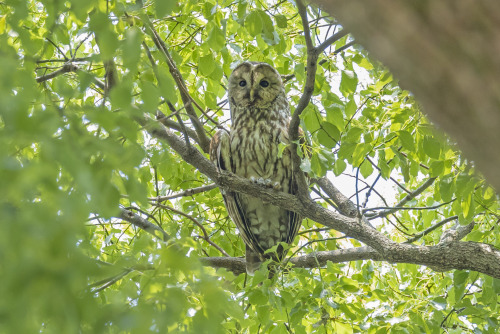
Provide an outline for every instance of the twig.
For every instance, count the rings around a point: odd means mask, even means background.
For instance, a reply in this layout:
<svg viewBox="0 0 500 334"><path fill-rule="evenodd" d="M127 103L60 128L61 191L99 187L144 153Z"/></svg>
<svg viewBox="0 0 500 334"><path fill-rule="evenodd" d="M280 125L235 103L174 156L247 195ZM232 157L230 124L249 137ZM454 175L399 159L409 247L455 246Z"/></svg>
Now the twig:
<svg viewBox="0 0 500 334"><path fill-rule="evenodd" d="M153 25L147 16L143 14L142 20L147 28L147 31L153 40L154 43L164 56L166 60L169 70L179 89L182 101L199 138L199 144L204 152L208 154L210 143L210 141L192 105L196 105L201 112L205 112L191 97L186 86L183 78L168 50L165 44L158 34Z"/></svg>
<svg viewBox="0 0 500 334"><path fill-rule="evenodd" d="M157 113L156 119L162 124L167 127L181 132L185 131L193 140L199 144L199 139L197 133L193 129L189 128L185 128L183 129L180 124L172 120L168 119L165 115L161 113Z"/></svg>
<svg viewBox="0 0 500 334"><path fill-rule="evenodd" d="M76 58L76 55L78 50L83 44L93 33L92 32L90 33L79 43L75 49L74 53L71 59L72 62L74 62Z"/></svg>
<svg viewBox="0 0 500 334"><path fill-rule="evenodd" d="M157 203L159 204L154 204L157 206L167 210L171 211L184 217L190 220L202 230L203 235L202 239L203 239L222 253L225 257L230 257L230 255L226 252L219 246L210 240L209 236L202 224L201 224L193 217L192 216L181 211L166 205Z"/></svg>
<svg viewBox="0 0 500 334"><path fill-rule="evenodd" d="M361 216L359 201L359 192L358 188L359 172L360 168L358 167L356 170L355 188L356 194L355 192L356 198L356 208L358 216L358 217L362 217Z"/></svg>
<svg viewBox="0 0 500 334"><path fill-rule="evenodd" d="M172 113L175 114L175 115L180 126L182 130L186 144L189 148L191 145L191 144L189 140L189 136L188 136L186 128L179 114L175 108L171 103L172 102L167 101L167 104Z"/></svg>
<svg viewBox="0 0 500 334"><path fill-rule="evenodd" d="M420 207L407 207L403 206L385 207L376 207L368 208L363 210L364 212L381 210L385 210L387 211L377 214L365 215L368 217L373 218L374 216L379 217L384 213L384 217L389 214L388 211L409 210L433 210L448 204L452 203L455 199L453 199L453 200L436 205L432 206ZM394 212L389 212L392 213Z"/></svg>
<svg viewBox="0 0 500 334"><path fill-rule="evenodd" d="M37 60L36 62L37 64L50 63L63 62L65 63L69 61L66 59L48 59L46 60ZM87 56L89 57L84 57L71 59L71 62L84 62L89 60L92 59L92 56Z"/></svg>
<svg viewBox="0 0 500 334"><path fill-rule="evenodd" d="M316 52L319 53L323 52L324 50L332 44L344 37L348 34L348 31L344 29L339 32L335 33L335 34L328 38L322 43L318 46L316 48Z"/></svg>
<svg viewBox="0 0 500 334"><path fill-rule="evenodd" d="M117 217L130 223L138 227L156 237L166 242L170 240L171 238L163 229L129 210L125 209L120 209L120 213ZM157 233L158 232L162 235L161 239L159 236Z"/></svg>
<svg viewBox="0 0 500 334"><path fill-rule="evenodd" d="M184 191L173 194L172 195L164 196L153 197L149 198L150 201L159 202L161 202L176 198L183 197L191 196L196 194L214 189L218 187L216 184L210 184L208 185L196 188L188 189Z"/></svg>
<svg viewBox="0 0 500 334"><path fill-rule="evenodd" d="M311 190L319 196L326 202L338 211L340 212L340 211L337 205L329 198L322 194L320 190L315 188L316 187L312 187Z"/></svg>
<svg viewBox="0 0 500 334"><path fill-rule="evenodd" d="M323 232L333 230L330 228L315 228L317 229L312 229L298 232L298 235L301 235L310 233L319 232Z"/></svg>
<svg viewBox="0 0 500 334"><path fill-rule="evenodd" d="M54 43L51 39L47 38L46 38L48 42L52 44L64 58L66 60L64 61L69 61L69 59L59 47L58 45Z"/></svg>
<svg viewBox="0 0 500 334"><path fill-rule="evenodd" d="M407 189L396 180L392 177L389 178L397 185L397 186L408 194L411 194L411 191ZM366 161L367 159L372 165L374 167L379 171L381 171L380 167L379 167L368 157L366 157Z"/></svg>
<svg viewBox="0 0 500 334"><path fill-rule="evenodd" d="M374 181L370 187L366 194L365 200L362 205L362 208L365 208L369 199L371 192L374 188L375 184L377 183L380 178L382 174L380 172L379 174Z"/></svg>
<svg viewBox="0 0 500 334"><path fill-rule="evenodd" d="M426 181L418 188L414 191L407 195L398 203L395 206L377 214L375 216L371 216L367 215L371 218L384 217L397 211L402 209L403 206L408 202L419 195L426 189L433 184L436 179L435 177L431 178L430 178ZM364 209L363 212L369 211L373 209L368 208L370 209Z"/></svg>
<svg viewBox="0 0 500 334"><path fill-rule="evenodd" d="M39 83L49 80L50 80L56 77L65 73L74 72L75 72L80 69L75 65L69 62L64 64L61 68L55 71L45 75L36 78L36 82Z"/></svg>

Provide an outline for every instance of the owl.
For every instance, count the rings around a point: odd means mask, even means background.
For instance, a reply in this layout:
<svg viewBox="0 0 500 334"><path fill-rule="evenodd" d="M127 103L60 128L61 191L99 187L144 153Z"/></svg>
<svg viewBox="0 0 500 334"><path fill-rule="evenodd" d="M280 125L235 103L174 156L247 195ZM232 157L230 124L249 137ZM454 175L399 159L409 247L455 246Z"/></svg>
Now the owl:
<svg viewBox="0 0 500 334"><path fill-rule="evenodd" d="M229 77L228 94L232 124L230 132L223 130L218 131L211 141L210 156L218 169L230 171L253 182L287 193L293 194L297 193L297 185L293 177L291 158L289 148L288 128L290 119L290 109L280 75L273 67L265 63L246 61L237 66ZM246 245L246 269L249 274L253 274L267 258L271 258L279 263L284 258L286 251L279 242L292 243L301 225L301 217L295 213L270 204L256 197L236 192L223 192L224 201L229 215L236 225ZM269 249L278 244L276 252L264 253Z"/></svg>

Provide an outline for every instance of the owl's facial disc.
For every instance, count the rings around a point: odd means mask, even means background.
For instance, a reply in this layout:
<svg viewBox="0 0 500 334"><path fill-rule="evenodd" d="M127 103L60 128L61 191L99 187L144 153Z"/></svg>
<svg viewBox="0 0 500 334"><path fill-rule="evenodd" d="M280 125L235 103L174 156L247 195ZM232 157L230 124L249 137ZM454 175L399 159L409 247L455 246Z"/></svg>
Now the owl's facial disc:
<svg viewBox="0 0 500 334"><path fill-rule="evenodd" d="M245 107L251 107L264 108L269 107L280 93L282 88L281 78L277 72L270 66L264 63L244 62L237 67L230 76L229 83L229 91L231 100L236 106Z"/></svg>

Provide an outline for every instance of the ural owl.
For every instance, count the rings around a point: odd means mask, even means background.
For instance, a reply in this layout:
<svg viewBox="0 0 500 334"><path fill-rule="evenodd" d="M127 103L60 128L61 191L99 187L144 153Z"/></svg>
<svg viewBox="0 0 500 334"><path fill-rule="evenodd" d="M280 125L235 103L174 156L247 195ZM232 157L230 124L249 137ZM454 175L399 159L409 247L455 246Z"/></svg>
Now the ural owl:
<svg viewBox="0 0 500 334"><path fill-rule="evenodd" d="M275 69L266 63L244 62L235 68L229 78L228 91L232 125L230 133L222 129L213 137L210 151L211 159L220 170L228 170L239 176L247 178L253 182L288 193L296 194L297 186L293 178L291 156L287 146L280 155L280 144L289 145L288 128L290 117L290 111L281 77ZM223 196L228 213L236 225L246 245L246 268L248 273L252 274L266 258L272 258L279 263L284 257L286 252L281 245L277 247L277 253L265 254L265 251L281 242L292 243L301 225L301 217L296 213L280 208L248 195L234 192L224 192Z"/></svg>

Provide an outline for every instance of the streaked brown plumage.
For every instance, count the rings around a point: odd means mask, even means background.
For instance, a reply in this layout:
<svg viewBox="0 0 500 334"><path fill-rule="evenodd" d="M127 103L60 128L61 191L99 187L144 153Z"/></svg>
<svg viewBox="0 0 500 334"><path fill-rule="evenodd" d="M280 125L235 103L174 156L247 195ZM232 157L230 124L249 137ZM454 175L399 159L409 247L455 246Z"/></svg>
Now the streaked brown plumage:
<svg viewBox="0 0 500 334"><path fill-rule="evenodd" d="M280 154L280 144L288 145L288 126L290 118L290 110L280 75L275 69L266 63L244 62L235 68L229 79L228 93L230 105L232 126L230 132L223 130L216 133L211 142L211 158L219 169L231 171L237 175L250 179L254 182L292 194L296 194L296 184L293 178L291 158L288 147ZM301 225L301 217L293 212L279 208L249 195L227 191L223 196L229 216L235 222L246 245L247 272L252 273L259 268L261 262L270 256L279 263L286 254L282 246L278 246L276 254L263 254L266 250L281 242L292 243Z"/></svg>

